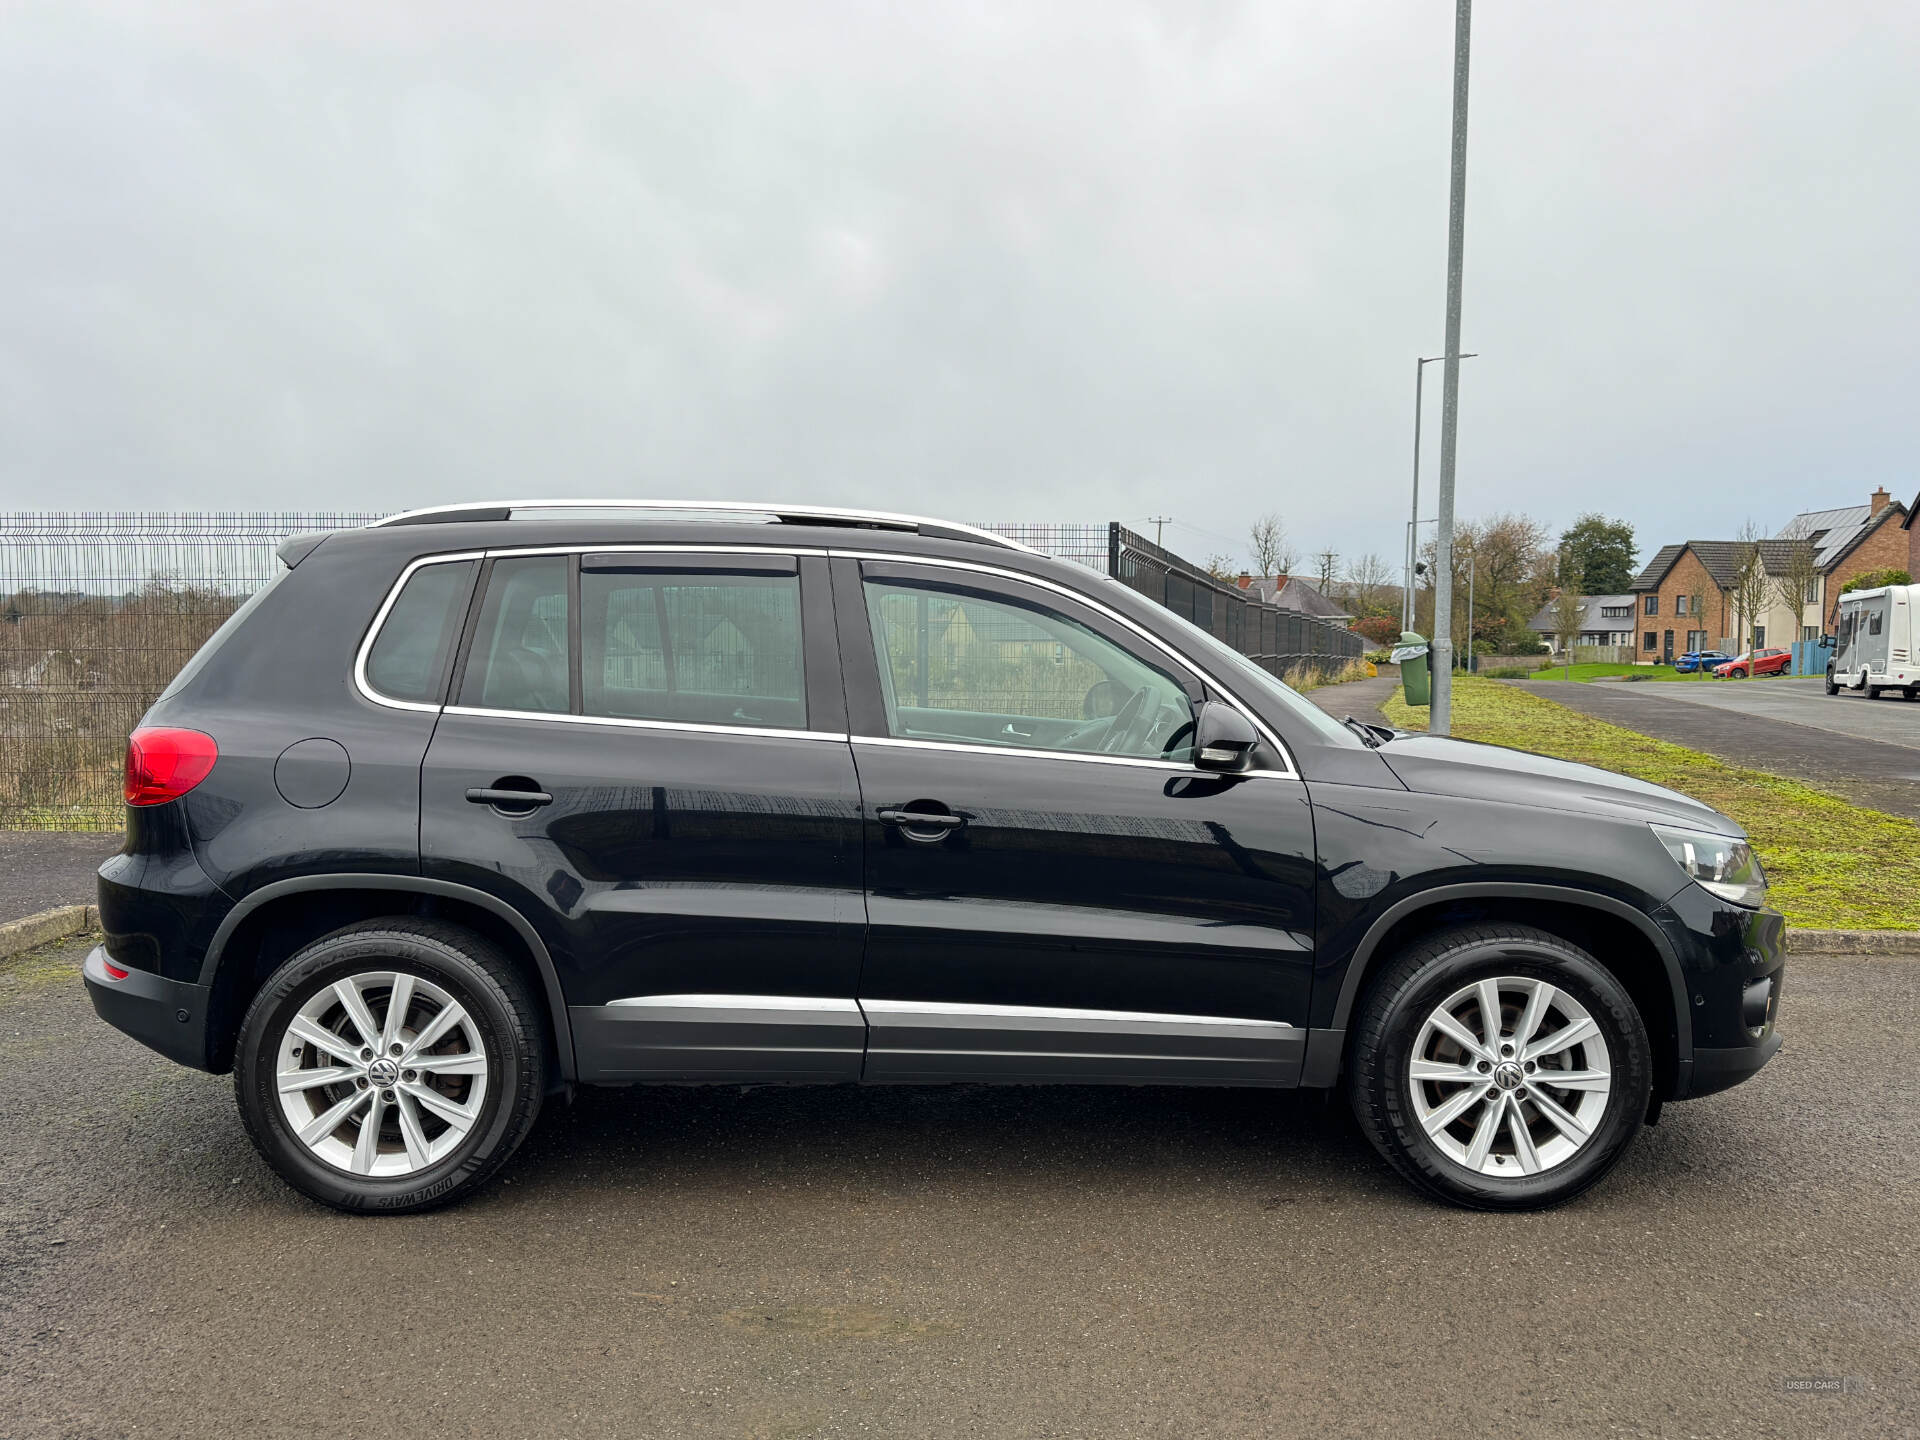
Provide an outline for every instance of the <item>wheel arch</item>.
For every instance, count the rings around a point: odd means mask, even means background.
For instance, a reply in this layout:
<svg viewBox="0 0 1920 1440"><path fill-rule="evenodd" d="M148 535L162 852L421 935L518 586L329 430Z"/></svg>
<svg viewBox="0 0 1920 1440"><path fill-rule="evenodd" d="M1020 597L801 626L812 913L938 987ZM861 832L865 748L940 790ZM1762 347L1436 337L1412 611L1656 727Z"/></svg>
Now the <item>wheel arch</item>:
<svg viewBox="0 0 1920 1440"><path fill-rule="evenodd" d="M1403 898L1380 915L1362 937L1346 967L1329 1030L1312 1032L1303 1084L1332 1086L1344 1068L1351 1015L1368 982L1401 950L1421 937L1462 923L1507 921L1545 930L1585 949L1628 989L1655 1043L1655 1093L1665 1099L1683 1093L1694 1058L1685 980L1669 941L1641 910L1612 897L1559 885L1469 883L1438 887Z"/></svg>
<svg viewBox="0 0 1920 1440"><path fill-rule="evenodd" d="M296 877L264 885L238 902L222 921L208 947L199 978L209 991L208 1064L217 1074L231 1067L240 1019L257 988L286 957L311 940L356 921L387 915L426 915L465 926L500 946L532 979L547 1016L555 1081L573 1083L577 1070L565 996L548 947L524 915L495 895L451 882L406 875L326 874Z"/></svg>

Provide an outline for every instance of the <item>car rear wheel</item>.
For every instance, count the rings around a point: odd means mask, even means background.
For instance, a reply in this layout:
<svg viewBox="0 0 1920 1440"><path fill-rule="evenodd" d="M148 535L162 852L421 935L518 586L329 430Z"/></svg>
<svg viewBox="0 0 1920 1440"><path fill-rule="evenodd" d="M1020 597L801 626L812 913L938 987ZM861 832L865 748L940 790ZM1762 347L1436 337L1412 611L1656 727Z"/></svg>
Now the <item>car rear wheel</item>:
<svg viewBox="0 0 1920 1440"><path fill-rule="evenodd" d="M1599 1181L1622 1156L1648 1112L1652 1083L1651 1047L1643 1021L1623 986L1590 955L1556 936L1529 927L1500 925L1454 929L1415 945L1378 976L1359 1010L1349 1094L1362 1130L1401 1176L1432 1196L1464 1207L1491 1210L1532 1210L1564 1202Z"/></svg>
<svg viewBox="0 0 1920 1440"><path fill-rule="evenodd" d="M545 1027L520 975L497 949L473 933L442 923L389 918L346 927L308 945L280 967L257 994L242 1024L235 1062L235 1088L242 1119L257 1148L286 1181L318 1201L344 1210L415 1211L459 1200L490 1178L529 1133L541 1107Z"/></svg>

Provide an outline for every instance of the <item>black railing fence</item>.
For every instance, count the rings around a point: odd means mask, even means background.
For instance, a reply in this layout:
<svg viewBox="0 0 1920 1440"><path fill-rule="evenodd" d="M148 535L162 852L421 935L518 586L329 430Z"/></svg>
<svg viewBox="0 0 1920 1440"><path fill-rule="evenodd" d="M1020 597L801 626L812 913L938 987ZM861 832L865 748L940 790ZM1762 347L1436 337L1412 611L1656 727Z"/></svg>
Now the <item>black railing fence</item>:
<svg viewBox="0 0 1920 1440"><path fill-rule="evenodd" d="M307 530L357 527L379 517L366 513L256 513L49 512L0 514L0 829L115 830L122 824L121 775L126 737L177 671L244 599L275 573L275 549L287 536ZM1331 670L1362 654L1366 642L1342 627L1261 603L1120 525L989 523L982 527L1112 576L1192 621L1278 675Z"/></svg>
<svg viewBox="0 0 1920 1440"><path fill-rule="evenodd" d="M1284 609L1261 601L1115 522L1108 527L1107 572L1124 584L1159 603L1251 659L1277 677L1310 673L1329 674L1360 658L1369 647L1364 637L1339 623Z"/></svg>

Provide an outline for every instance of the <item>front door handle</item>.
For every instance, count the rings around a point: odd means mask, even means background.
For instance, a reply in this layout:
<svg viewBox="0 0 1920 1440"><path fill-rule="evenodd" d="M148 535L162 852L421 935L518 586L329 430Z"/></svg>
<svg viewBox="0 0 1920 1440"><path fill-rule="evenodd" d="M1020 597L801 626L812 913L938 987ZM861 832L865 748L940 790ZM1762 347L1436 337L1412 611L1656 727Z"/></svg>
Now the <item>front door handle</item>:
<svg viewBox="0 0 1920 1440"><path fill-rule="evenodd" d="M550 804L554 797L545 791L487 787L475 787L465 790L465 799L472 803L490 805L502 808L520 808L529 809Z"/></svg>

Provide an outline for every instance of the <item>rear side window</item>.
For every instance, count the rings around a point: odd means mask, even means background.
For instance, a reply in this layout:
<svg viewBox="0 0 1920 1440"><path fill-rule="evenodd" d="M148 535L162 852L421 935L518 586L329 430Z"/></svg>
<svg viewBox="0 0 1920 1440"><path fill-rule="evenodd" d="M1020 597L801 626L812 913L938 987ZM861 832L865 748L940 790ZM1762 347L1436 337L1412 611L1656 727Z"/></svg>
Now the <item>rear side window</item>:
<svg viewBox="0 0 1920 1440"><path fill-rule="evenodd" d="M712 725L801 729L805 727L799 580L793 575L588 570L581 573L581 615L583 710L586 715Z"/></svg>
<svg viewBox="0 0 1920 1440"><path fill-rule="evenodd" d="M564 555L500 559L493 563L461 685L459 701L462 706L504 710L563 713L570 711L569 619L568 614L569 562Z"/></svg>
<svg viewBox="0 0 1920 1440"><path fill-rule="evenodd" d="M367 657L365 674L370 687L389 698L421 703L439 702L448 662L456 644L476 561L468 560L423 565L410 577L387 614Z"/></svg>

